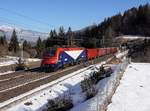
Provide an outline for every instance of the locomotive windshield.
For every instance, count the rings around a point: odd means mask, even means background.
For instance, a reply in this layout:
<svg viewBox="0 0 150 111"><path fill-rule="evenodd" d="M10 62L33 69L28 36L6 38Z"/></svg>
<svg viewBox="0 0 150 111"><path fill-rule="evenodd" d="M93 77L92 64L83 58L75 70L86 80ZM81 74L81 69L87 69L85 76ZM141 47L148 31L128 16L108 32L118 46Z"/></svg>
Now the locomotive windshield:
<svg viewBox="0 0 150 111"><path fill-rule="evenodd" d="M56 50L56 48L51 48L47 50L46 51L44 55L45 56L50 57L55 56Z"/></svg>

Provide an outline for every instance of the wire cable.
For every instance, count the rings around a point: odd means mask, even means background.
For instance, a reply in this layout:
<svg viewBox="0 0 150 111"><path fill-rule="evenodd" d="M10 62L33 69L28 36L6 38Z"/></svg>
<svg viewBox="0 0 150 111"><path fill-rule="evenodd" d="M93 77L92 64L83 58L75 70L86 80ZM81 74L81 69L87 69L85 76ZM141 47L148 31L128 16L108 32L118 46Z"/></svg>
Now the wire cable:
<svg viewBox="0 0 150 111"><path fill-rule="evenodd" d="M21 17L25 18L34 22L35 22L46 25L46 26L51 27L55 27L53 25L49 25L49 24L40 20L38 20L34 18L24 15L14 11L10 10L0 7L0 10L2 10L9 13L14 14Z"/></svg>

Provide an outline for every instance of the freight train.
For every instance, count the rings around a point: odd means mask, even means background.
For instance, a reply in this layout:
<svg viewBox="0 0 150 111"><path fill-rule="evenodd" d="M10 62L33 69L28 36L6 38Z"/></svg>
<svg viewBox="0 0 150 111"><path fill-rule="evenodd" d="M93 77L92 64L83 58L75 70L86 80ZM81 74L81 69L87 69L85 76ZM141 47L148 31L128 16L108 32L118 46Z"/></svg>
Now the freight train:
<svg viewBox="0 0 150 111"><path fill-rule="evenodd" d="M56 71L58 69L63 68L68 65L73 65L90 60L103 56L108 55L106 54L111 54L111 53L113 54L117 52L117 48L116 47L106 48L96 48L92 49L80 48L81 47L75 48L64 48L59 47L55 48L52 48L47 51L43 54L42 63L41 61L41 66L42 70Z"/></svg>

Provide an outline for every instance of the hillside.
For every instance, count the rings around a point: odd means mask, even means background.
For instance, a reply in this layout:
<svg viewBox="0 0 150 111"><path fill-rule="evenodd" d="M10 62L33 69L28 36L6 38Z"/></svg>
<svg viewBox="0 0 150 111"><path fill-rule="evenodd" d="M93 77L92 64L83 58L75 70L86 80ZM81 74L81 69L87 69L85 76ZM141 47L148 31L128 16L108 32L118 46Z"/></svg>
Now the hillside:
<svg viewBox="0 0 150 111"><path fill-rule="evenodd" d="M137 62L146 63L150 63L150 46L146 47L146 48L144 52L139 52L135 54L134 55L132 59L132 62Z"/></svg>
<svg viewBox="0 0 150 111"><path fill-rule="evenodd" d="M20 38L20 37L28 41L34 42L33 41L35 42L38 38L39 37L44 38L42 39L46 39L48 37L48 33L39 32L30 30L27 30L15 27L15 29L17 33L18 38ZM7 39L10 39L12 32L14 28L14 27L3 25L1 25L0 28L0 30L4 31L5 35L6 35Z"/></svg>
<svg viewBox="0 0 150 111"><path fill-rule="evenodd" d="M116 43L113 44L114 40L113 38L122 35L135 35L146 36L150 36L150 5L148 4L142 6L142 5L138 7L134 7L126 11L122 14L120 13L106 19L104 21L97 25L93 25L83 29L84 30L79 31L76 33L76 37L81 38L83 39L82 44L85 47L93 47L108 46L112 45L116 44ZM104 41L105 43L102 42Z"/></svg>

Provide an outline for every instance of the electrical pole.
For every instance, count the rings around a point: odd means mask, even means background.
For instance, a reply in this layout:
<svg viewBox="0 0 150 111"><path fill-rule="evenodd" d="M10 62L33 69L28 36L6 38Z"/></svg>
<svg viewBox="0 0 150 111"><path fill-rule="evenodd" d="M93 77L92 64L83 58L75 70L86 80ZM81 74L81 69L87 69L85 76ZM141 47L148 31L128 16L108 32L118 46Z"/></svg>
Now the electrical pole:
<svg viewBox="0 0 150 111"><path fill-rule="evenodd" d="M73 35L71 33L70 41L70 45L73 46Z"/></svg>
<svg viewBox="0 0 150 111"><path fill-rule="evenodd" d="M19 37L20 35L20 40L19 44L20 44L21 51L20 54L21 52L20 57L23 61L23 42L24 40L21 36L21 32L22 32L21 30L18 34Z"/></svg>
<svg viewBox="0 0 150 111"><path fill-rule="evenodd" d="M104 34L102 37L102 43L103 47L105 47L104 44L105 40L104 42Z"/></svg>
<svg viewBox="0 0 150 111"><path fill-rule="evenodd" d="M24 40L21 36L21 32L23 31L20 31L20 41L21 53L21 58L23 61L23 44Z"/></svg>
<svg viewBox="0 0 150 111"><path fill-rule="evenodd" d="M23 61L23 43L24 39L21 38L20 40L21 46L21 57Z"/></svg>

